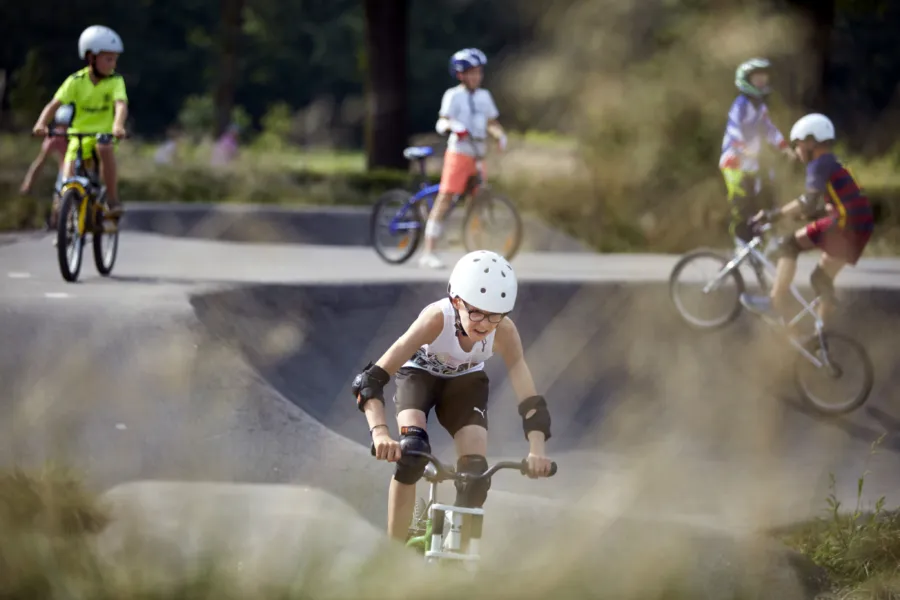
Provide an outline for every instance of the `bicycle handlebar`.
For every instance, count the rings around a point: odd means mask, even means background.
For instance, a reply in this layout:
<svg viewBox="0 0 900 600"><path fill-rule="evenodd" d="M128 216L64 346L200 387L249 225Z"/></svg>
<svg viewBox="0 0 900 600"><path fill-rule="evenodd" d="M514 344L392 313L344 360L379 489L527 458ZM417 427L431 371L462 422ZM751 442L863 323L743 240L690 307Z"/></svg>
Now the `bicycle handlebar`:
<svg viewBox="0 0 900 600"><path fill-rule="evenodd" d="M67 131L56 133L53 128L49 127L45 137L66 137L84 139L84 138L102 136L104 135L113 136L112 132L73 132ZM129 138L130 134L126 132L125 138Z"/></svg>
<svg viewBox="0 0 900 600"><path fill-rule="evenodd" d="M528 475L528 464L526 458L518 462L512 461L504 461L496 463L485 472L479 475L468 473L457 473L451 468L446 466L438 459L430 453L410 450L403 453L409 456L420 456L426 458L437 469L439 481L449 480L470 481L488 478L492 477L498 471L504 469L512 469L517 470L524 475ZM546 477L551 477L557 473L557 463L551 462L550 472ZM375 456L375 449L374 444L370 446L370 455Z"/></svg>

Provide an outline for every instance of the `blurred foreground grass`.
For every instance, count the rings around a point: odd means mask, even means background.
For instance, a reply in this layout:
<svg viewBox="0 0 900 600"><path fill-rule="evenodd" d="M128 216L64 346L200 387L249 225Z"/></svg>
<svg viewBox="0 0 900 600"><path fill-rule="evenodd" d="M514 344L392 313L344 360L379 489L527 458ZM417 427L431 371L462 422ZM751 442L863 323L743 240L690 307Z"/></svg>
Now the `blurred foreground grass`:
<svg viewBox="0 0 900 600"><path fill-rule="evenodd" d="M291 584L241 579L228 562L207 556L194 564L180 565L178 573L146 562L147 555L132 555L112 561L96 550L95 538L114 522L109 507L84 489L76 473L53 465L31 473L15 470L0 473L0 597L10 599L91 598L247 598L249 584L254 598L379 598L390 592L391 597L416 597L424 591L416 577L432 577L430 569L416 574L407 572L406 586L399 585L392 571L399 548L372 553L354 577L346 574L344 584L323 586L310 565L299 565ZM867 514L858 507L852 512L843 511L832 496L827 501L829 515L772 534L777 541L802 553L826 572L827 584L838 598L900 598L900 513L882 510L882 502ZM612 598L614 584L603 576L604 565L596 565L585 571L574 568L572 574L535 572L536 581L549 578L530 588L523 582L497 581L489 571L470 579L445 579L428 590L429 598L477 597L534 599L547 597L547 587L554 589L553 598ZM629 586L628 594L614 594L616 598L685 600L697 597L697 583L659 563L657 576ZM317 556L315 560L333 564L337 557ZM673 543L671 539L659 540L660 549ZM731 596L737 600L752 597L741 593ZM623 559L642 561L641 556L628 556ZM688 565L668 559L688 571Z"/></svg>

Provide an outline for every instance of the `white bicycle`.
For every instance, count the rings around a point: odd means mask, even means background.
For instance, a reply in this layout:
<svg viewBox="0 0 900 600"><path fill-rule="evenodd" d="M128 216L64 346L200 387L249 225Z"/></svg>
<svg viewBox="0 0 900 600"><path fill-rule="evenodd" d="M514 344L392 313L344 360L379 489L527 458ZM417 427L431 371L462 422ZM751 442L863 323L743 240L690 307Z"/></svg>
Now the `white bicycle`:
<svg viewBox="0 0 900 600"><path fill-rule="evenodd" d="M482 536L484 513L484 508L468 508L459 504L464 504L469 488L474 482L490 478L501 469L517 470L524 475L528 474L527 460L498 462L482 474L458 473L443 464L430 453L408 450L404 454L410 456L420 456L430 461L426 467L424 477L430 484L428 502L417 499L414 516L408 533L406 545L421 551L427 564L446 560L473 565L480 560L479 548ZM457 504L440 504L437 499L437 484L451 480L457 482L458 489ZM557 471L557 464L552 461L549 476L553 476Z"/></svg>
<svg viewBox="0 0 900 600"><path fill-rule="evenodd" d="M798 354L794 367L794 379L797 390L809 405L821 413L834 415L852 412L867 401L874 379L872 362L865 348L857 341L848 335L827 330L816 309L822 300L819 295L808 302L795 285L791 283L790 292L803 308L785 326L763 318L768 325L785 334ZM676 309L687 324L697 330L708 330L720 328L734 321L743 309L739 297L746 289L740 266L746 261L750 261L758 278L774 278L776 268L760 248L763 243L763 235L771 229L771 224L754 226L754 238L730 257L709 248L699 248L684 255L674 266L669 279L669 292ZM713 261L716 273L709 279L687 278L684 274L687 267L705 260ZM686 297L682 296L681 286L694 284L694 293L708 311L699 315L688 308ZM807 339L800 339L793 331L796 325L807 316L813 318L814 334ZM837 385L853 379L850 374L859 376L859 383L835 400ZM761 281L763 290L770 290L770 284Z"/></svg>

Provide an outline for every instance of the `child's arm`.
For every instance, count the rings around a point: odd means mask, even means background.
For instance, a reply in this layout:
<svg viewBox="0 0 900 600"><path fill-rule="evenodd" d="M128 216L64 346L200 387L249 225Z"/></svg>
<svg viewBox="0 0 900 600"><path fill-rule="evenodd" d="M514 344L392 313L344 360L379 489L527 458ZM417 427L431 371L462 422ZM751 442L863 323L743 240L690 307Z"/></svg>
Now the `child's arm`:
<svg viewBox="0 0 900 600"><path fill-rule="evenodd" d="M382 398L383 390L389 379L422 345L434 341L442 330L444 317L441 308L435 304L426 308L409 327L405 333L398 338L378 360L375 364L370 366L354 380L354 394L359 402L363 401L360 396L365 395L367 399ZM366 402L363 408L370 428L386 425L383 402Z"/></svg>
<svg viewBox="0 0 900 600"><path fill-rule="evenodd" d="M507 140L507 136L504 129L498 120L499 112L491 94L485 89L489 103L487 114L488 119L487 128L488 133L497 141L501 150L506 149Z"/></svg>
<svg viewBox="0 0 900 600"><path fill-rule="evenodd" d="M46 144L42 144L39 153L30 166L20 187L20 192L24 194L28 193L33 183L34 177L41 168L46 160L48 152Z"/></svg>
<svg viewBox="0 0 900 600"><path fill-rule="evenodd" d="M827 170L822 163L811 163L807 168L806 192L782 207L769 211L766 216L771 221L784 217L790 217L794 218L802 216L806 218L812 218L824 208L825 196L827 185Z"/></svg>
<svg viewBox="0 0 900 600"><path fill-rule="evenodd" d="M526 411L523 417L523 423L537 416L541 426L528 432L527 437L530 447L530 454L541 457L545 456L545 443L549 435L549 415L542 397L538 396L531 372L525 360L521 340L514 322L506 317L499 326L495 338L495 347L497 351L503 358L508 370L510 382L519 400L519 413L523 413L523 407L535 402L541 406Z"/></svg>
<svg viewBox="0 0 900 600"><path fill-rule="evenodd" d="M773 147L781 151L792 160L796 158L796 154L775 124L771 120L768 109L764 116L764 122L766 129L768 143Z"/></svg>
<svg viewBox="0 0 900 600"><path fill-rule="evenodd" d="M128 114L128 108L126 100L117 100L115 103L115 110L113 128L112 133L117 137L124 137L125 133L125 124Z"/></svg>
<svg viewBox="0 0 900 600"><path fill-rule="evenodd" d="M434 129L441 135L445 135L449 134L451 129L454 109L453 101L454 93L452 88L444 93L439 111L439 116Z"/></svg>
<svg viewBox="0 0 900 600"><path fill-rule="evenodd" d="M46 135L48 126L54 115L57 109L61 106L62 102L58 98L53 98L45 107L37 119L33 128L33 132L37 135Z"/></svg>

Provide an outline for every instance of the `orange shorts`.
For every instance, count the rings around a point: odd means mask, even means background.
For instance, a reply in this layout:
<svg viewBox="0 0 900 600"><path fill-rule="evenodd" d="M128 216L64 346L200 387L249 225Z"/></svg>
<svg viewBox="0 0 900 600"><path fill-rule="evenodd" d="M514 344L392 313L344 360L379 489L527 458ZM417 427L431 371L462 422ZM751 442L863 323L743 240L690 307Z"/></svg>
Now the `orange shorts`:
<svg viewBox="0 0 900 600"><path fill-rule="evenodd" d="M475 158L471 156L455 152L447 151L444 156L444 160L439 191L440 193L461 194L465 191L466 185L470 177L477 174L478 170ZM483 178L484 176L484 168L482 164Z"/></svg>

